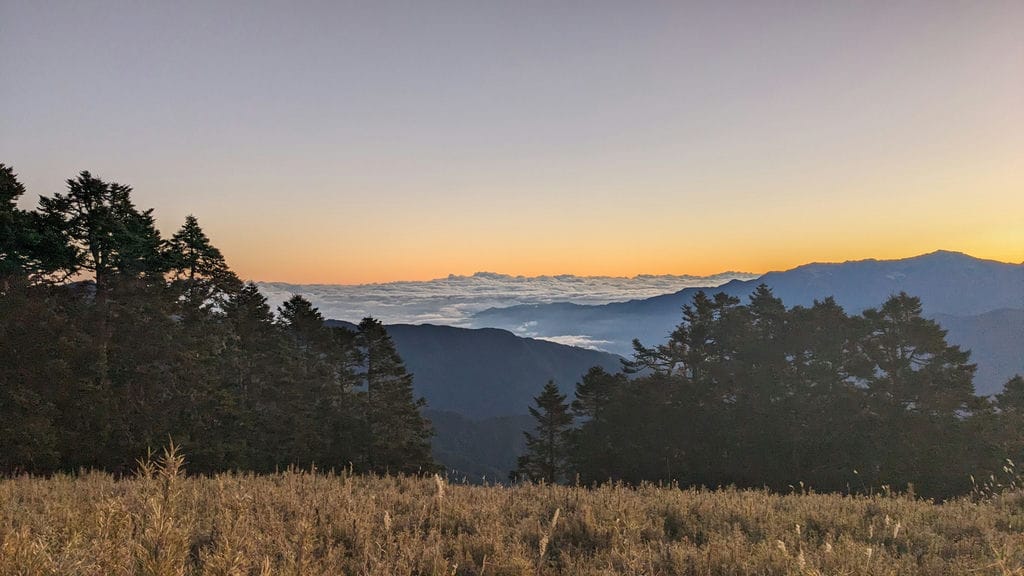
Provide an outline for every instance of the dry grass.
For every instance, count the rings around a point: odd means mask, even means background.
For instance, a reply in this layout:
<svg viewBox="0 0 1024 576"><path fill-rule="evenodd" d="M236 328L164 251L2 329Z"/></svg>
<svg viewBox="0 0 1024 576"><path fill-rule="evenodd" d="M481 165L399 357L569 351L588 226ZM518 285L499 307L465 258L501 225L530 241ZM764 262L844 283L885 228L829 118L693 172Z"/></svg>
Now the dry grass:
<svg viewBox="0 0 1024 576"><path fill-rule="evenodd" d="M268 575L272 574L459 575L617 574L704 575L1024 574L1024 496L1018 493L1000 495L980 503L964 499L941 504L892 496L852 497L810 494L777 495L761 491L703 491L651 486L586 488L553 486L482 487L451 484L439 478L389 478L291 472L265 476L227 475L205 478L183 476L180 459L172 455L144 468L137 478L118 480L101 473L45 478L21 477L0 481L0 574Z"/></svg>

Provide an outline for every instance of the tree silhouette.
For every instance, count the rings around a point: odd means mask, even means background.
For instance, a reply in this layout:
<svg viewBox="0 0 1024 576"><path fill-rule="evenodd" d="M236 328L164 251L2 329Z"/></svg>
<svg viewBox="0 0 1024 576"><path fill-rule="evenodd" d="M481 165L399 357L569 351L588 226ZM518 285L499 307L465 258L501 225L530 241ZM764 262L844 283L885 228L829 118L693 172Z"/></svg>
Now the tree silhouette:
<svg viewBox="0 0 1024 576"><path fill-rule="evenodd" d="M995 440L990 449L992 458L998 461L1009 459L1014 462L1016 466L1024 466L1024 377L1016 375L1005 384L1003 391L995 396L995 403L996 413L990 436Z"/></svg>
<svg viewBox="0 0 1024 576"><path fill-rule="evenodd" d="M427 404L423 398L415 399L413 393L413 375L408 373L383 325L375 319L365 317L359 324L355 342L360 355L362 380L366 405L366 429L368 433L366 460L370 469L379 473L416 472L434 471L437 467L431 454L430 443L432 432L429 422L419 412Z"/></svg>
<svg viewBox="0 0 1024 576"><path fill-rule="evenodd" d="M534 433L524 432L526 440L526 452L518 460L518 467L510 476L525 478L535 482L560 482L565 480L568 473L568 457L570 438L570 430L573 420L565 395L561 394L553 381L548 381L540 395L534 398L537 407L529 407L530 414L537 421Z"/></svg>
<svg viewBox="0 0 1024 576"><path fill-rule="evenodd" d="M167 268L162 248L163 242L156 228L151 210L139 211L131 201L131 187L115 183L107 183L83 171L78 178L67 180L68 192L55 194L53 198L40 197L40 211L46 222L60 226L73 256L68 263L67 275L73 275L83 270L92 273L98 294L102 294L109 289L115 275L152 280L160 279Z"/></svg>
<svg viewBox="0 0 1024 576"><path fill-rule="evenodd" d="M25 192L25 188L17 179L12 168L0 163L0 284L0 293L5 292L10 278L25 273L27 256L25 252L27 237L27 215L22 211L18 209L16 202Z"/></svg>
<svg viewBox="0 0 1024 576"><path fill-rule="evenodd" d="M966 488L967 476L943 462L966 448L962 433L962 416L977 407L979 400L973 393L972 380L975 366L969 363L969 353L946 343L944 330L936 323L923 317L920 299L901 293L888 299L880 308L864 310L861 321L860 353L870 368L864 381L870 417L876 421L872 434L875 445L885 447L877 451L872 463L878 472L877 483L893 484L911 478L926 491L950 491L955 486Z"/></svg>
<svg viewBox="0 0 1024 576"><path fill-rule="evenodd" d="M299 295L282 304L276 317L256 285L241 283L192 215L166 243L160 237L151 211L135 208L129 187L103 181L86 172L69 181L67 191L41 200L35 212L20 211L15 202L26 192L9 167L0 167L0 472L72 470L86 466L125 472L146 449L172 437L189 451L192 471L209 472L231 469L270 471L294 464L395 472L433 471L429 423L418 413L424 402L412 399L412 380L382 326L369 319L359 333L326 327L319 311Z"/></svg>
<svg viewBox="0 0 1024 576"><path fill-rule="evenodd" d="M191 308L197 308L207 303L221 305L225 298L241 289L241 283L237 276L230 270L220 250L213 246L193 215L188 215L181 229L174 234L167 243L167 256L173 283L178 286L184 300Z"/></svg>

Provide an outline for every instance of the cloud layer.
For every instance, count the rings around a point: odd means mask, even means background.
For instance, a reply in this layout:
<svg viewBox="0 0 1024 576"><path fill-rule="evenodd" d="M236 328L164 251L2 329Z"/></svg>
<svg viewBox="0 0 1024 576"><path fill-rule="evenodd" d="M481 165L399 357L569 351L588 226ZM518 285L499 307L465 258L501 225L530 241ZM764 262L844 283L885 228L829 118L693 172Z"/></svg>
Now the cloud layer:
<svg viewBox="0 0 1024 576"><path fill-rule="evenodd" d="M473 313L492 307L504 307L521 304L543 304L555 302L569 302L581 304L599 304L656 296L695 286L708 287L717 286L733 279L751 279L757 275L735 272L727 272L711 276L642 275L633 277L588 277L569 275L526 277L483 272L469 276L452 275L442 279L355 285L306 285L270 282L257 284L275 307L296 293L305 296L328 318L358 322L363 317L372 316L386 323L435 324L467 326ZM599 343L582 336L549 337L549 339L591 347L599 347Z"/></svg>

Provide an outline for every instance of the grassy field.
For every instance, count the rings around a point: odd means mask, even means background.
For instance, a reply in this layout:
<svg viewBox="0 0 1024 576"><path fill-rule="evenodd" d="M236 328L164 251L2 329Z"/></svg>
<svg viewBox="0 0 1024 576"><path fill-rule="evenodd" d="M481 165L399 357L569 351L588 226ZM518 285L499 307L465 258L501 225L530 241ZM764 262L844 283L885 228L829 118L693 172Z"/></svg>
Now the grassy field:
<svg viewBox="0 0 1024 576"><path fill-rule="evenodd" d="M979 503L966 499L939 504L898 496L851 497L727 490L705 491L652 486L583 488L556 486L485 487L451 484L439 478L385 478L294 472L263 476L225 475L207 478L184 477L175 458L146 467L137 478L118 480L101 473L48 478L19 477L0 481L0 574L295 575L324 574L410 575L415 574L461 575L611 574L698 575L1024 574L1024 494L1004 494Z"/></svg>

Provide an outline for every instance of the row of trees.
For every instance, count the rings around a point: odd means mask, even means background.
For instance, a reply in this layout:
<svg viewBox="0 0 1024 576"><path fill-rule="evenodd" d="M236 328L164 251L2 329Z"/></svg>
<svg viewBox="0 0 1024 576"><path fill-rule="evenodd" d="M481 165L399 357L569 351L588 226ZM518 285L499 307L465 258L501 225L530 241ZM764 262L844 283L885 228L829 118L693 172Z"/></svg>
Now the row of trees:
<svg viewBox="0 0 1024 576"><path fill-rule="evenodd" d="M151 211L136 208L129 187L103 181L86 172L67 182L66 192L42 198L33 212L17 208L25 190L9 167L0 164L0 472L72 470L82 467L127 470L149 448L174 439L189 455L192 471L235 469L266 471L294 464L383 472L433 471L429 427L413 394L412 380L380 322L365 318L355 331L328 327L311 303L296 295L274 312L255 286L240 281L191 215L171 238L162 238ZM852 317L830 299L790 310L763 285L745 303L723 294L696 297L667 343L648 348L636 341L634 359L617 375L595 367L578 383L572 403L550 382L531 411L538 423L515 475L549 481L677 481L682 484L787 487L801 482L820 490L854 491L887 485L903 488L912 483L925 496L948 496L969 490L971 476L1001 469L1003 459L1024 456L1024 379L1015 378L992 400L974 396L969 353L947 344L941 327L921 316L920 301L903 293Z"/></svg>
<svg viewBox="0 0 1024 576"><path fill-rule="evenodd" d="M412 381L381 323L368 317L354 331L324 326L324 317L307 301L296 295L274 313L255 285L241 282L191 215L171 238L162 238L151 211L136 208L129 187L104 181L86 172L67 182L67 192L41 198L36 211L19 210L17 200L26 192L10 167L0 164L0 472L72 470L81 467L126 470L149 448L165 444L170 437L189 454L191 471L204 472L231 469L265 471L293 464L383 472L410 472L436 469L430 450L430 425L419 413L424 401L413 399Z"/></svg>
<svg viewBox="0 0 1024 576"><path fill-rule="evenodd" d="M628 481L677 481L684 485L767 487L782 490L802 484L824 491L860 491L887 485L903 490L912 485L920 495L943 497L970 491L972 478L1001 468L1006 459L1024 455L1024 379L1016 377L992 400L974 395L969 353L946 343L944 331L934 322L922 317L920 300L905 294L894 295L880 307L851 317L831 299L789 309L762 284L745 304L725 294L697 295L666 343L650 348L634 341L635 355L623 373L612 374L595 367L577 385L571 405L552 382L546 386L531 410L537 421L537 433L527 434L527 451L513 475L534 480L598 482L613 479Z"/></svg>

